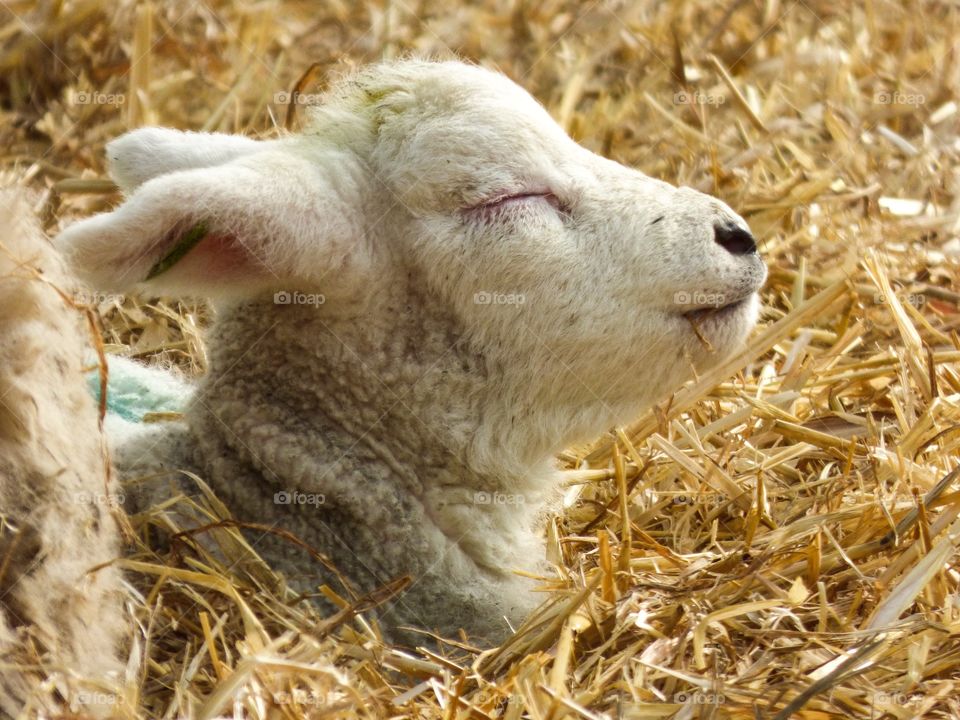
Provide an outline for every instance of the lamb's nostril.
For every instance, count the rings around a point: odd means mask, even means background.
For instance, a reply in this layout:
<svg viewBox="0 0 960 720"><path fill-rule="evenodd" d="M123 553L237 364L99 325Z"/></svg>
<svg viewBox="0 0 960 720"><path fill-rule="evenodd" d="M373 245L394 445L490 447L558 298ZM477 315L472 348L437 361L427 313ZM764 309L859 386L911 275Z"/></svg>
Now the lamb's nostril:
<svg viewBox="0 0 960 720"><path fill-rule="evenodd" d="M733 255L744 255L757 252L757 248L755 240L750 232L735 225L727 225L715 226L715 242Z"/></svg>

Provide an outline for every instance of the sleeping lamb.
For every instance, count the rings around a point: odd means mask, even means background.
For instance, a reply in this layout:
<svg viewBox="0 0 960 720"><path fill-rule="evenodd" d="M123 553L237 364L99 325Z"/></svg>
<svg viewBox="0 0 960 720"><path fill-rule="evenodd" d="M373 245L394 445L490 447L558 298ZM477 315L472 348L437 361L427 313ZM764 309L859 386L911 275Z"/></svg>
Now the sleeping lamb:
<svg viewBox="0 0 960 720"><path fill-rule="evenodd" d="M672 391L694 372L721 361L743 341L755 321L765 269L745 222L721 201L686 188L679 189L587 151L572 141L530 95L503 76L463 63L407 60L369 67L336 84L312 111L306 132L272 141L153 128L136 130L107 145L110 171L127 198L116 210L75 223L55 241L79 276L100 291L208 296L219 312L209 338L211 368L190 401L184 424L154 426L114 441L115 461L123 478L189 469L207 480L237 518L282 528L329 555L358 590L370 590L402 574L412 577L412 586L385 611L386 626L414 625L496 642L538 603L527 575L541 573L544 553L538 524L556 491L555 452L626 420ZM300 547L268 534L255 547L297 587L310 591L327 580Z"/></svg>

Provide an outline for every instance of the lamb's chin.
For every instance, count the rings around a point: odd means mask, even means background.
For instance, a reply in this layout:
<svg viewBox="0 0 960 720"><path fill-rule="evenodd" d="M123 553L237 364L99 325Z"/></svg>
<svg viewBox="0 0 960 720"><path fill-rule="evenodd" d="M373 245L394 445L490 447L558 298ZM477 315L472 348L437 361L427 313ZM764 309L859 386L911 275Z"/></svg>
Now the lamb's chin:
<svg viewBox="0 0 960 720"><path fill-rule="evenodd" d="M682 330L685 336L685 344L691 348L698 368L702 370L717 364L742 348L746 339L755 325L759 312L759 296L755 293L733 303L722 307L683 313L677 320L684 326Z"/></svg>

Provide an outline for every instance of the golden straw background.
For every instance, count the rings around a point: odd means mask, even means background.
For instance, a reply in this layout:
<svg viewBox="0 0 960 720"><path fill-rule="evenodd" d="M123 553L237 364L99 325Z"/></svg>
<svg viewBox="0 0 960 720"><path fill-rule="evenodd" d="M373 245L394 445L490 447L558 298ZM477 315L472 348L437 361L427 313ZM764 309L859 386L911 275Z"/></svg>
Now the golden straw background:
<svg viewBox="0 0 960 720"><path fill-rule="evenodd" d="M184 535L161 553L155 539L181 531L160 508L133 518L132 559L121 560L136 591L128 673L107 695L116 718L304 717L533 718L955 718L960 716L960 479L960 306L960 5L948 2L759 0L651 2L529 0L326 2L0 2L0 173L34 190L37 210L51 235L71 219L114 206L120 199L104 172L103 143L131 128L150 123L271 137L300 126L304 110L282 101L296 87L311 94L354 65L411 53L463 57L503 71L532 92L573 136L588 148L662 179L718 195L749 220L770 268L761 324L743 355L688 385L631 425L564 454L568 508L548 527L548 552L559 573L542 581L546 606L504 646L478 655L466 642L443 656L384 647L375 624L344 613L329 618L290 598L233 526L219 531L238 561L227 567ZM200 305L143 298L93 297L107 350L201 373L206 365L200 336L210 313ZM53 673L26 647L22 661ZM203 505L214 515L227 513L212 496Z"/></svg>

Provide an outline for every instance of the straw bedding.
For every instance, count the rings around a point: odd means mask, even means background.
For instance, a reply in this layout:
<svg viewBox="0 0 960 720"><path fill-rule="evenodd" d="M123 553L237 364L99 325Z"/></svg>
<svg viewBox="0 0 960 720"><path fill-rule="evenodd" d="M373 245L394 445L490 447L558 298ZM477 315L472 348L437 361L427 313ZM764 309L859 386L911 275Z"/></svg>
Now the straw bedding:
<svg viewBox="0 0 960 720"><path fill-rule="evenodd" d="M684 387L632 424L562 456L567 478L566 511L548 526L549 553L558 573L541 581L546 605L504 647L483 653L460 641L441 654L387 648L362 613L396 587L325 618L287 594L231 522L215 526L235 561L224 566L159 508L131 519L137 535L122 562L135 592L127 673L105 696L117 717L693 718L957 717L960 713L960 554L960 373L960 193L960 9L946 2L692 1L675 3L539 0L328 2L9 2L0 11L0 169L41 193L37 208L48 230L119 200L103 171L103 143L132 126L153 123L270 137L301 122L290 91L317 92L330 69L412 52L466 57L501 69L532 91L576 139L596 151L656 176L720 196L749 220L771 269L761 325L742 355ZM199 373L205 365L200 335L209 313L202 305L92 295L107 350ZM209 495L197 515L216 525L226 511Z"/></svg>

